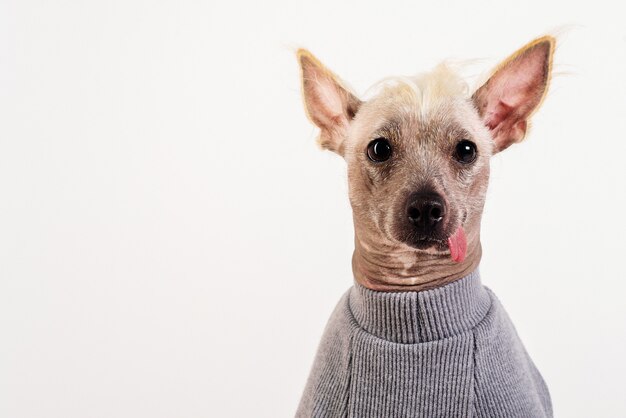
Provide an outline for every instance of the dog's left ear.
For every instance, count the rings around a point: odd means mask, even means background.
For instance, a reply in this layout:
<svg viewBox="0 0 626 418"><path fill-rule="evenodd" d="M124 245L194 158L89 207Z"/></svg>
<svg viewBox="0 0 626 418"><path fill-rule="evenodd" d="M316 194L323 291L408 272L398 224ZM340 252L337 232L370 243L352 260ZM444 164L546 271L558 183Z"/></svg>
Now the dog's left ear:
<svg viewBox="0 0 626 418"><path fill-rule="evenodd" d="M302 70L302 89L307 115L312 122L320 128L319 142L322 147L343 155L344 151L344 140L347 133L349 124L356 114L361 102L342 82L342 81L329 70L307 50L301 49L296 53Z"/></svg>
<svg viewBox="0 0 626 418"><path fill-rule="evenodd" d="M555 41L552 36L545 36L530 43L519 50L499 65L491 77L473 94L472 99L484 123L490 130L495 143L494 152L498 152L523 139L527 131L530 117L539 106L545 96L550 78Z"/></svg>

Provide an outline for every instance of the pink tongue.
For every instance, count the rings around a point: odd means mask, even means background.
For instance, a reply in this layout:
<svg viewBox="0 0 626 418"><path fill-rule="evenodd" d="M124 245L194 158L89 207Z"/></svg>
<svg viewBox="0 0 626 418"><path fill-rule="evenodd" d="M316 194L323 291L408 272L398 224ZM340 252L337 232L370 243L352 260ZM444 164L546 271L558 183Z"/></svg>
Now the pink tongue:
<svg viewBox="0 0 626 418"><path fill-rule="evenodd" d="M456 262L462 262L465 258L467 249L467 245L465 233L462 227L459 227L453 235L448 238L448 244L452 260Z"/></svg>

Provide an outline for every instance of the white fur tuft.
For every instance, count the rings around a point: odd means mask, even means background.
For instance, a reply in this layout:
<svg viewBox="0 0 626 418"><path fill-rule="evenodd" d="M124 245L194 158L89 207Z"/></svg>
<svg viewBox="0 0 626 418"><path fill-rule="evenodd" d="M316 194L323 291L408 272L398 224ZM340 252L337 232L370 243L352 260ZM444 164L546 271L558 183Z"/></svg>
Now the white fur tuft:
<svg viewBox="0 0 626 418"><path fill-rule="evenodd" d="M420 113L425 114L431 109L437 106L441 101L456 98L465 98L469 97L469 86L455 70L447 63L441 63L431 71L413 76L402 76L388 77L381 80L372 86L365 94L366 98L383 98L387 97L395 101L404 97L414 104L418 105Z"/></svg>

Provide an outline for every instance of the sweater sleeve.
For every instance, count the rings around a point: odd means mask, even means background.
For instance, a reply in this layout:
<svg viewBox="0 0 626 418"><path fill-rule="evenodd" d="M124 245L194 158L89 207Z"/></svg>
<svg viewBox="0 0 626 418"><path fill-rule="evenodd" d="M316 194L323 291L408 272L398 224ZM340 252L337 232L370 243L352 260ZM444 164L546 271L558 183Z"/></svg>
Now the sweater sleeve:
<svg viewBox="0 0 626 418"><path fill-rule="evenodd" d="M333 312L325 329L295 417L347 417L347 410L348 391L350 382L351 338L353 328L349 320L350 316L348 312L348 292L341 299Z"/></svg>
<svg viewBox="0 0 626 418"><path fill-rule="evenodd" d="M480 418L499 417L524 417L537 418L553 416L552 406L547 386L524 347L508 315L494 294L490 292L493 302L493 307L482 322L478 324L474 330L476 342L474 358L476 366L475 381L475 416Z"/></svg>

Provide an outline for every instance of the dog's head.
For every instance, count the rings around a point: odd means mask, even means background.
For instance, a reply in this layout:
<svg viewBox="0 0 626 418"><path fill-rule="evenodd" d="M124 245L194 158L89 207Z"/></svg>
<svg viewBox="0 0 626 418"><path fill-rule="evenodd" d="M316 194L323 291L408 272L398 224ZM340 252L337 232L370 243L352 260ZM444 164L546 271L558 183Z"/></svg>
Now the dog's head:
<svg viewBox="0 0 626 418"><path fill-rule="evenodd" d="M342 155L348 164L350 197L357 231L366 242L409 246L412 250L444 255L450 254L454 261L462 261L467 247L466 236L477 240L488 181L490 156L524 139L532 114L541 103L548 85L555 42L552 37L543 37L525 46L500 64L484 84L472 93L464 81L445 65L420 76L389 79L376 86L373 97L365 101L360 100L344 83L307 51L298 50L305 105L308 116L321 130L319 140L321 146Z"/></svg>

